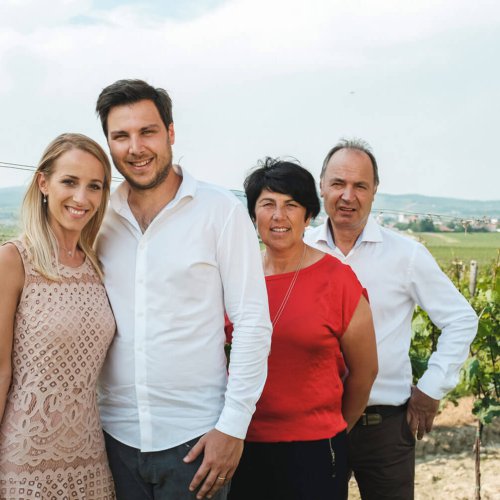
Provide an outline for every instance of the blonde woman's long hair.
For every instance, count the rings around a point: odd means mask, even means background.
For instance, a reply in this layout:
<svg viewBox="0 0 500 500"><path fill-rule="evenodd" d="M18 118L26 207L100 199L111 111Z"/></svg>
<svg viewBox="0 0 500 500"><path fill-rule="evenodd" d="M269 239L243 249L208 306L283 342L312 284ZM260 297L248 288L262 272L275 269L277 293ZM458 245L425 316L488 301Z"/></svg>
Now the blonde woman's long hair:
<svg viewBox="0 0 500 500"><path fill-rule="evenodd" d="M38 184L38 178L42 173L47 180L52 176L57 159L70 150L77 149L91 154L102 164L104 171L103 196L99 207L94 215L84 227L80 235L78 245L92 264L102 280L102 271L93 246L104 216L109 197L111 178L111 167L107 155L98 143L84 135L75 133L64 133L55 138L47 147L44 152L24 197L21 210L21 217L24 241L34 267L41 275L56 282L61 280L58 265L59 246L56 238L49 224L47 208L48 204L44 203L43 196Z"/></svg>

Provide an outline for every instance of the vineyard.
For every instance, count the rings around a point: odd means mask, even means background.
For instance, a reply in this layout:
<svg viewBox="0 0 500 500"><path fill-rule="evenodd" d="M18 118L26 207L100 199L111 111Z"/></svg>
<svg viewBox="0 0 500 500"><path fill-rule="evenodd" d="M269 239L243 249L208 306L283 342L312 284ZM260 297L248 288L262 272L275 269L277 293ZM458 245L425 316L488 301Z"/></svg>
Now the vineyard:
<svg viewBox="0 0 500 500"><path fill-rule="evenodd" d="M486 270L491 266L496 257L497 252L500 247L500 233L483 232L465 233L444 233L436 232L432 233L419 233L415 235L424 243L444 270L449 270L455 261L466 265L472 260L476 260L481 269Z"/></svg>
<svg viewBox="0 0 500 500"><path fill-rule="evenodd" d="M416 498L463 498L488 499L498 498L500 483L497 472L499 465L498 439L500 434L500 267L500 233L421 233L414 236L424 243L456 286L469 301L479 316L478 333L470 349L470 355L462 370L459 385L442 401L442 407L448 407L436 420L437 428L417 446L417 456L421 459L416 471ZM438 341L440 332L430 321L426 313L417 307L412 324L413 335L410 353L415 383L426 369L428 360ZM462 409L462 413L453 420L453 404ZM481 448L484 441L488 445L488 449ZM464 407L468 415L464 415Z"/></svg>
<svg viewBox="0 0 500 500"><path fill-rule="evenodd" d="M480 390L487 400L486 395L496 400L496 411L494 404L490 410L499 413L500 381L498 370L500 351L499 343L500 333L500 274L499 270L500 248L500 233L474 233L470 234L458 233L419 233L418 238L425 243L442 268L474 308L480 318L478 334L471 348L471 356L464 368L461 383L449 397L453 398L468 394L478 394ZM432 325L423 311L417 309L413 321L413 339L411 353L416 380L425 369L428 358L439 338L439 330ZM477 278L471 282L471 261L476 261L478 270ZM490 414L476 410L482 419L490 420Z"/></svg>

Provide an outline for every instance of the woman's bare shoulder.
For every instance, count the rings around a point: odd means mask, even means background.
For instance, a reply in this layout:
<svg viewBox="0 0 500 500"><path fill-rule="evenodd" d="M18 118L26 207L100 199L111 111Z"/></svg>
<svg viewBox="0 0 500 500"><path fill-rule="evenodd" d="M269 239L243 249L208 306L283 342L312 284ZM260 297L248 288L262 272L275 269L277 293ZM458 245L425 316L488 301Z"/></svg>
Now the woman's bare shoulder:
<svg viewBox="0 0 500 500"><path fill-rule="evenodd" d="M22 287L24 280L24 265L19 251L15 245L11 243L7 243L0 246L0 275L5 279L5 283L11 283Z"/></svg>
<svg viewBox="0 0 500 500"><path fill-rule="evenodd" d="M323 252L317 249L310 246L308 246L307 251L307 256L305 260L304 267L310 266L310 265L314 264L322 259L326 254Z"/></svg>

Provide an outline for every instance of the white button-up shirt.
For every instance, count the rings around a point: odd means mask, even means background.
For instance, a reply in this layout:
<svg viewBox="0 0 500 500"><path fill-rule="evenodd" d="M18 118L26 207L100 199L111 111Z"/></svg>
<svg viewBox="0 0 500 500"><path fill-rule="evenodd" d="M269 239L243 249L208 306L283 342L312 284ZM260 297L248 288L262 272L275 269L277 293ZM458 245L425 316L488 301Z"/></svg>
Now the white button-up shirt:
<svg viewBox="0 0 500 500"><path fill-rule="evenodd" d="M368 404L400 405L410 397L412 374L409 356L412 317L416 304L425 310L434 324L442 330L436 350L430 357L427 370L418 382L419 389L432 398L440 399L457 384L460 367L468 356L469 346L476 334L478 319L473 309L448 278L441 270L432 256L422 244L379 225L369 216L368 223L347 256L335 245L328 222L307 231L304 238L307 243L338 258L352 267L358 278L368 292L376 334L379 363L378 375L372 388Z"/></svg>
<svg viewBox="0 0 500 500"><path fill-rule="evenodd" d="M175 197L155 218L143 234L128 205L129 184L123 182L114 193L97 244L98 253L103 265L106 289L117 321L117 331L100 378L100 410L104 429L121 442L144 451L157 451L171 448L201 435L214 427L229 435L244 438L267 375L267 362L271 333L267 297L258 242L254 228L242 203L227 190L195 180L184 169L182 182ZM226 367L224 322L225 310L234 325L229 379Z"/></svg>

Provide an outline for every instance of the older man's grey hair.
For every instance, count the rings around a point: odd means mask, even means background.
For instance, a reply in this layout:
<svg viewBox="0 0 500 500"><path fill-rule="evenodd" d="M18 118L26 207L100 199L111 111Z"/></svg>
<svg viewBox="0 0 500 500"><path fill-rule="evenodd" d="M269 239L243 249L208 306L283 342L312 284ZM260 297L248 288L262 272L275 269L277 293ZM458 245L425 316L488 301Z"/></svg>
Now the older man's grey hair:
<svg viewBox="0 0 500 500"><path fill-rule="evenodd" d="M362 139L356 138L352 138L348 139L342 138L327 154L324 160L320 176L322 180L326 172L326 168L332 156L338 151L344 149L348 149L360 151L368 155L371 161L373 169L375 187L378 186L379 182L378 165L369 143Z"/></svg>

